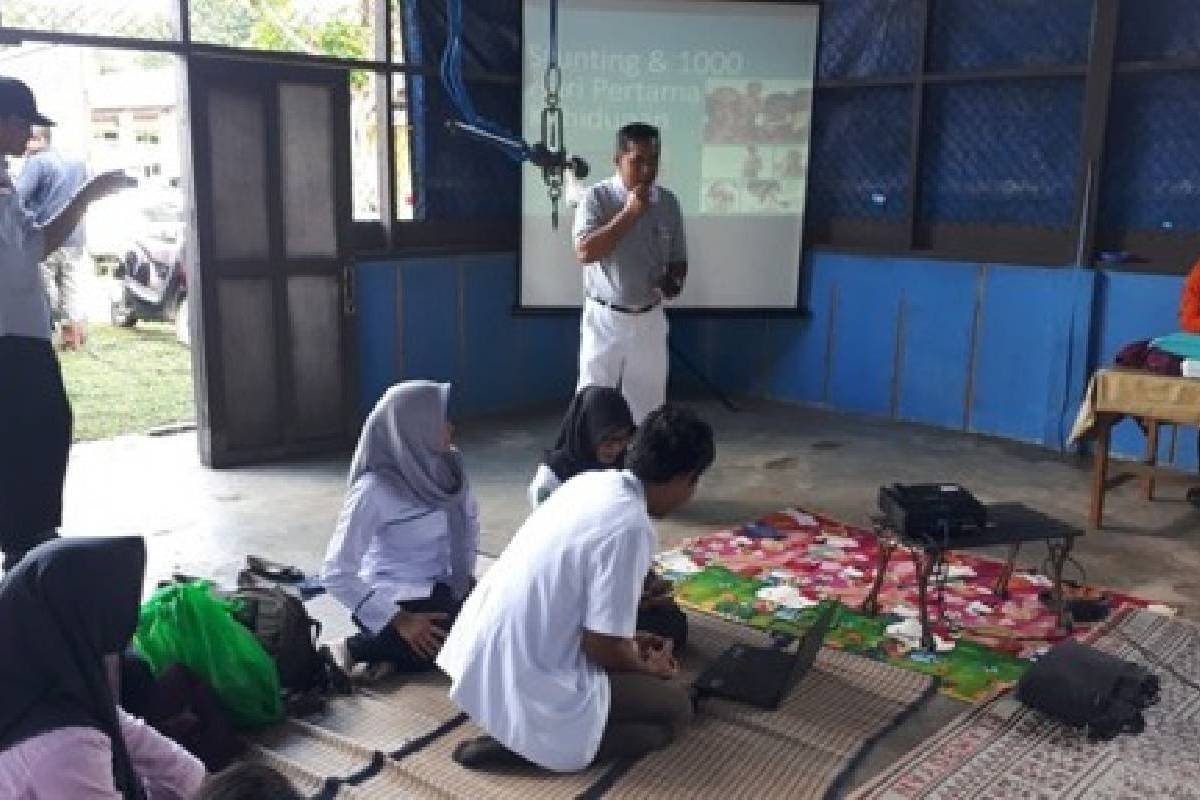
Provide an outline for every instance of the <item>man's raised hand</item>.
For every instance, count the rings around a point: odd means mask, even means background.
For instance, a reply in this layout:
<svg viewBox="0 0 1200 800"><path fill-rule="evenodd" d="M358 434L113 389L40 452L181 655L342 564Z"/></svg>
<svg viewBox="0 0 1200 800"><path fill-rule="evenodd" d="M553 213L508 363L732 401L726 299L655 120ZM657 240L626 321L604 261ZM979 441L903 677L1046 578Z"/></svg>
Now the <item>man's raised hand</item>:
<svg viewBox="0 0 1200 800"><path fill-rule="evenodd" d="M648 207L649 203L650 185L642 183L636 186L627 193L625 205L625 212L635 217L641 216Z"/></svg>

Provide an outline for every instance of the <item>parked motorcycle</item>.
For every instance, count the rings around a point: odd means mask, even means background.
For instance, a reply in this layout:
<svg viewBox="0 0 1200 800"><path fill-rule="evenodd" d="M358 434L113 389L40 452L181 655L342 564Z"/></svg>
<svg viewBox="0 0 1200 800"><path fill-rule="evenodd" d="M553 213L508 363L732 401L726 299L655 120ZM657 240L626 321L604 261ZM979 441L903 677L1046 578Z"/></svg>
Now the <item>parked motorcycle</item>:
<svg viewBox="0 0 1200 800"><path fill-rule="evenodd" d="M133 328L139 320L175 323L178 337L186 343L188 339L187 305L188 287L184 234L186 229L180 205L167 202L141 209L144 223L128 242L126 251L112 272L114 280L110 297L110 319L115 326Z"/></svg>

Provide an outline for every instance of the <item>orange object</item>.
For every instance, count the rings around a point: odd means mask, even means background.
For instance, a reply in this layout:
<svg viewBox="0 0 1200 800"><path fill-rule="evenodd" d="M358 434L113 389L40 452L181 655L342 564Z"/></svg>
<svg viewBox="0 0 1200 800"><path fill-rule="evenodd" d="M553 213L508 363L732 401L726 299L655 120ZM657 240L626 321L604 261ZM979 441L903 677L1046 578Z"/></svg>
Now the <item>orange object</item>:
<svg viewBox="0 0 1200 800"><path fill-rule="evenodd" d="M1200 334L1200 259L1193 266L1185 284L1181 300L1179 315L1180 329L1185 332L1196 334Z"/></svg>

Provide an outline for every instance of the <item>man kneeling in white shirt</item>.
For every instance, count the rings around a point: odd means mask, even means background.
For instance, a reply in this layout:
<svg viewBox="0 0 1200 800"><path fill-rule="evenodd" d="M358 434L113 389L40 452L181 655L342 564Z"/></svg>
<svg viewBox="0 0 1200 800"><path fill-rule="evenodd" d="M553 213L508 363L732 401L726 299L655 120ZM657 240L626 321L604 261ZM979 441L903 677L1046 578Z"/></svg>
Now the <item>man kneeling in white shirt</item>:
<svg viewBox="0 0 1200 800"><path fill-rule="evenodd" d="M688 410L667 405L651 413L638 430L628 452L625 470L585 472L570 479L533 512L465 603L436 662L452 678L451 698L489 735L461 744L454 756L463 766L482 767L528 762L554 771L576 771L598 760L636 756L667 745L693 715L688 687L674 679L679 669L667 639L635 631L643 581L658 543L651 519L669 514L692 498L698 478L714 459L712 427Z"/></svg>

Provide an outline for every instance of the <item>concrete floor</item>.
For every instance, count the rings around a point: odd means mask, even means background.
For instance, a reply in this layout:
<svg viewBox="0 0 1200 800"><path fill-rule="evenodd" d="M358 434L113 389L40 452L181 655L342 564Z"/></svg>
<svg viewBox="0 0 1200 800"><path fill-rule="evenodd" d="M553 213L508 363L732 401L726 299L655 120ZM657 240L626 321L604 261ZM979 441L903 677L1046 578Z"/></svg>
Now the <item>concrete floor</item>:
<svg viewBox="0 0 1200 800"><path fill-rule="evenodd" d="M1034 447L922 427L766 402L745 402L739 414L710 403L698 404L717 432L717 459L691 504L659 527L663 547L700 532L746 521L793 503L862 524L874 510L877 487L890 482L955 481L969 487L985 502L1019 502L1082 528L1089 498L1090 463ZM73 450L67 485L64 530L68 534L139 534L148 537L152 582L176 570L230 580L246 553L263 554L313 571L318 565L340 506L347 460L343 458L215 472L199 467L193 434L158 438L136 437L79 445ZM1200 513L1183 500L1183 489L1167 487L1155 503L1144 503L1131 482L1110 492L1105 529L1083 537L1074 551L1092 583L1125 590L1177 607L1183 616L1200 620ZM553 438L560 410L463 422L457 435L482 512L482 551L497 554L527 514L525 487L542 450ZM938 695L873 748L852 776L851 786L861 783L966 707ZM1030 565L1040 564L1045 548L1029 547L1022 557Z"/></svg>

